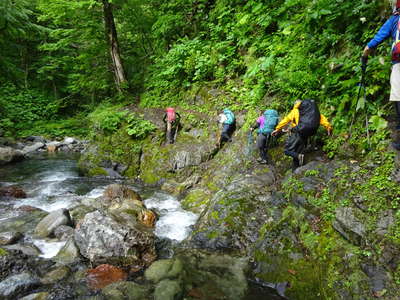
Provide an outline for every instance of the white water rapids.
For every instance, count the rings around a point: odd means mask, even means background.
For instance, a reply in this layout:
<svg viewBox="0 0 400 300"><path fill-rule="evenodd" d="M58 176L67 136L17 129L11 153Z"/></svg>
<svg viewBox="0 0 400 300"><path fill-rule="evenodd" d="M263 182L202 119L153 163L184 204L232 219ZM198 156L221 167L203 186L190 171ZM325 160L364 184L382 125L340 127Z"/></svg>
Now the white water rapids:
<svg viewBox="0 0 400 300"><path fill-rule="evenodd" d="M94 198L101 196L106 186L115 182L115 180L107 179L94 179L79 177L76 166L76 160L62 157L45 157L39 159L31 158L32 162L27 161L16 164L11 168L0 169L0 186L13 185L21 186L27 194L28 198L14 200L8 203L8 208L2 208L2 215L0 219L0 231L2 221L9 219L18 215L16 208L23 206L32 206L49 212L64 208L72 208L80 203L81 199ZM160 217L156 224L155 232L156 236L173 240L180 242L189 236L192 225L197 221L197 215L182 209L177 198L163 192L155 191L144 202L146 207L155 210L160 213ZM66 242L53 239L37 239L29 237L33 244L42 252L41 257L50 258L56 255ZM137 186L129 186L135 190L141 192L143 187Z"/></svg>

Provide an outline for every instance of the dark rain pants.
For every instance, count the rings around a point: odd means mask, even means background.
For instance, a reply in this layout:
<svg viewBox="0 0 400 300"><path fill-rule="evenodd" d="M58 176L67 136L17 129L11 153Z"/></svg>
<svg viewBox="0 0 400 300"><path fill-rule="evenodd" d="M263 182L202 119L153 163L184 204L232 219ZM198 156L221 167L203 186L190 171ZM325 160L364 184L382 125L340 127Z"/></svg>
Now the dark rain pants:
<svg viewBox="0 0 400 300"><path fill-rule="evenodd" d="M305 137L301 136L298 132L294 132L292 131L285 144L285 149L284 151L285 155L290 156L293 158L293 167L294 169L298 167L299 167L299 162L298 155L303 152L306 146L307 142L307 137Z"/></svg>
<svg viewBox="0 0 400 300"><path fill-rule="evenodd" d="M226 142L231 141L231 137L233 133L235 126L235 124L223 124L223 126L221 134L220 143L221 145Z"/></svg>
<svg viewBox="0 0 400 300"><path fill-rule="evenodd" d="M167 121L166 126L167 142L170 144L174 143L175 133L177 129L178 131L178 125L176 121Z"/></svg>
<svg viewBox="0 0 400 300"><path fill-rule="evenodd" d="M397 125L400 125L400 101L393 101L394 103L397 116Z"/></svg>
<svg viewBox="0 0 400 300"><path fill-rule="evenodd" d="M259 151L260 155L260 158L263 160L267 160L267 157L268 145L270 138L270 134L267 134L259 133L257 137L256 146Z"/></svg>

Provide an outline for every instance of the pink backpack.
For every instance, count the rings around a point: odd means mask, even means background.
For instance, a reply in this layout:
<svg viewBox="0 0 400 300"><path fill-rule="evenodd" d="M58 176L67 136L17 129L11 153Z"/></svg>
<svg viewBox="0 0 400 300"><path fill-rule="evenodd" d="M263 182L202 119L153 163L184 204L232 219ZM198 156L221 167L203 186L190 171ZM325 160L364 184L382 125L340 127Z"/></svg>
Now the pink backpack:
<svg viewBox="0 0 400 300"><path fill-rule="evenodd" d="M167 116L167 120L170 122L174 122L176 118L176 116L175 109L170 107L166 109Z"/></svg>

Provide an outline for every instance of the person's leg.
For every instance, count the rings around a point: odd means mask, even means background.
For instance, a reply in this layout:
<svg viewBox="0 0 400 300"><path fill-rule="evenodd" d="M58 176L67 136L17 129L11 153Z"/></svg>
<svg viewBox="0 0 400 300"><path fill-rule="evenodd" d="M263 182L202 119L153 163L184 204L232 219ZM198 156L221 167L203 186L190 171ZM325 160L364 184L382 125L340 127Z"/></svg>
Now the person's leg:
<svg viewBox="0 0 400 300"><path fill-rule="evenodd" d="M257 137L257 143L256 145L259 151L260 155L260 162L267 161L267 157L266 144L267 139L265 135L260 133Z"/></svg>
<svg viewBox="0 0 400 300"><path fill-rule="evenodd" d="M167 133L166 131L167 138L167 142L171 144L173 139L173 137L171 137L172 131L172 125L170 121L167 121L167 131L166 129Z"/></svg>
<svg viewBox="0 0 400 300"><path fill-rule="evenodd" d="M395 108L397 116L397 124L396 129L400 130L400 101L393 101L394 103Z"/></svg>
<svg viewBox="0 0 400 300"><path fill-rule="evenodd" d="M222 146L223 143L229 141L230 138L229 133L230 125L228 124L223 124L223 126L221 134L220 145Z"/></svg>
<svg viewBox="0 0 400 300"><path fill-rule="evenodd" d="M296 132L293 132L289 137L286 142L285 147L285 152L284 150L285 155L291 156L293 159L293 170L300 166L299 157L300 152L304 149L304 141L302 137Z"/></svg>

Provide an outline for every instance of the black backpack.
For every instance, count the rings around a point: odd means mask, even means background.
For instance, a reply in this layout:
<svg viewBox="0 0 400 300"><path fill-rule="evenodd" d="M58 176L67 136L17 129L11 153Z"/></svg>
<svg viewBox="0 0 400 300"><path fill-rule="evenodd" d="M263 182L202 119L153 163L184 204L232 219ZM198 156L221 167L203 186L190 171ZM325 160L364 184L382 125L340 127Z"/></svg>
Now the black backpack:
<svg viewBox="0 0 400 300"><path fill-rule="evenodd" d="M317 131L319 127L320 123L320 112L317 105L314 100L308 99L302 101L299 107L299 123L297 126L297 130L302 136L307 137L314 135Z"/></svg>

